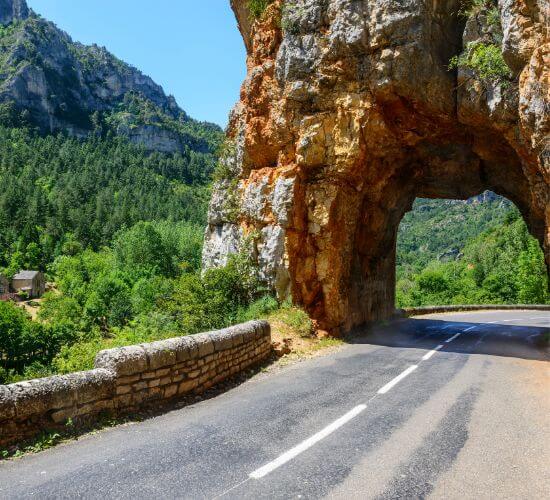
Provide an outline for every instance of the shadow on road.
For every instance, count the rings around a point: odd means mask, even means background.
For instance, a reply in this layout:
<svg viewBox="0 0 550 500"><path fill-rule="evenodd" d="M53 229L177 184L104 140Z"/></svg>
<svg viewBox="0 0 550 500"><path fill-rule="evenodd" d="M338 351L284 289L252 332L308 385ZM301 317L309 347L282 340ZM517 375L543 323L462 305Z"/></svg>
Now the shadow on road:
<svg viewBox="0 0 550 500"><path fill-rule="evenodd" d="M391 347L433 349L435 345L444 344L446 352L452 352L470 354L480 354L518 358L530 360L550 361L550 347L546 339L550 339L550 327L514 324L500 324L480 322L466 322L407 318L356 329L346 341L353 344L367 344ZM461 334L449 344L445 342L457 333Z"/></svg>

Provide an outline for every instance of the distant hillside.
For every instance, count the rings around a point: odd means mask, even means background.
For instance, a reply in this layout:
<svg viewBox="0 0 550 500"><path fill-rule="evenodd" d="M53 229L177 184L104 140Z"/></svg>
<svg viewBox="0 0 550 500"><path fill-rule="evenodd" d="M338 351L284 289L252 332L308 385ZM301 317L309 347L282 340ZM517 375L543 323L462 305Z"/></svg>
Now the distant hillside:
<svg viewBox="0 0 550 500"><path fill-rule="evenodd" d="M42 132L62 131L81 138L95 131L109 129L118 134L128 137L131 142L145 146L148 150L166 152L183 152L186 147L203 152L212 152L218 145L222 131L218 126L193 120L179 107L172 96L167 96L159 85L138 70L118 59L104 48L95 45L87 46L73 41L70 36L28 9L24 0L0 0L0 119L4 125L17 125L22 122L37 125Z"/></svg>
<svg viewBox="0 0 550 500"><path fill-rule="evenodd" d="M412 211L405 216L400 226L397 253L397 306L411 306L453 304L501 304L548 303L550 299L543 254L539 244L529 233L526 225L516 207L507 200L489 192L466 201L430 200L421 199L417 200Z"/></svg>
<svg viewBox="0 0 550 500"><path fill-rule="evenodd" d="M97 45L86 46L76 42L52 23L40 17L27 7L25 0L0 0L0 273L10 275L22 268L46 270L59 256L85 249L98 250L110 244L117 233L142 221L166 221L176 224L186 224L200 235L204 226L212 172L217 162L217 151L223 139L223 132L219 126L193 120L150 78Z"/></svg>
<svg viewBox="0 0 550 500"><path fill-rule="evenodd" d="M486 231L501 225L506 215L513 206L511 202L491 192L486 192L481 195L466 201L457 200L423 199L417 199L411 212L407 213L400 224L398 240L397 257L398 276L421 270L431 261L435 260L444 261L455 260L461 253L468 241Z"/></svg>

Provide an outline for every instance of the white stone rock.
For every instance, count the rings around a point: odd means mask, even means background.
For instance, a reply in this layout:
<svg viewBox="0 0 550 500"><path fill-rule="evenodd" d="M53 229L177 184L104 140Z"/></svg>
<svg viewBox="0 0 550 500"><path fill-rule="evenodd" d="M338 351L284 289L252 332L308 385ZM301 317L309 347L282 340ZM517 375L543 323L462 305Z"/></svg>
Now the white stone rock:
<svg viewBox="0 0 550 500"><path fill-rule="evenodd" d="M218 225L212 225L208 226L205 233L205 237L203 253L203 269L205 270L226 265L230 255L238 253L242 236L242 230L238 225L229 223Z"/></svg>

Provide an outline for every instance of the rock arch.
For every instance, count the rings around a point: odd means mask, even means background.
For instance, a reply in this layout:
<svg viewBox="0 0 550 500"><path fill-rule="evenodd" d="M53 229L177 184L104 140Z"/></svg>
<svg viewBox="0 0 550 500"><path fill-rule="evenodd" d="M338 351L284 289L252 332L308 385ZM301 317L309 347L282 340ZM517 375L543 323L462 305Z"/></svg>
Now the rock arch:
<svg viewBox="0 0 550 500"><path fill-rule="evenodd" d="M260 20L251 21L246 0L231 0L248 52L248 74L241 91L241 98L231 115L222 177L216 184L210 207L203 262L207 267L223 264L229 254L245 246L258 262L263 279L282 297L290 295L316 318L322 327L337 333L369 320L387 317L394 311L396 238L399 222L416 197L465 199L489 189L512 200L519 207L533 235L540 241L550 267L550 128L549 117L550 43L542 27L548 22L546 3L533 0L498 0L502 32L501 52L512 72L507 82L483 79L467 67L449 72L449 60L471 42L480 43L493 36L484 11L472 12L467 20L461 17L459 0L390 2L379 0L273 0Z"/></svg>

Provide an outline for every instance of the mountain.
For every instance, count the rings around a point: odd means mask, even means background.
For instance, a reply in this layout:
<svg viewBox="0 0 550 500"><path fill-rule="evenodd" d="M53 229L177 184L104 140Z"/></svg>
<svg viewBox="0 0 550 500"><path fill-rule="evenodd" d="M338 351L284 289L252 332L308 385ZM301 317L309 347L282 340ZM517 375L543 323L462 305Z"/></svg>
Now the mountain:
<svg viewBox="0 0 550 500"><path fill-rule="evenodd" d="M70 36L29 9L24 0L0 0L0 101L3 121L14 122L27 121L37 126L44 133L62 131L77 137L85 137L95 130L107 128L152 151L169 152L183 152L186 147L203 152L212 152L219 143L222 132L219 126L193 120L178 106L174 98L165 94L161 86L135 68L118 59L104 48L96 45L87 46L73 41Z"/></svg>
<svg viewBox="0 0 550 500"><path fill-rule="evenodd" d="M205 222L211 176L217 162L217 153L224 132L216 125L193 120L150 78L97 45L87 46L73 41L70 36L28 8L25 0L0 0L0 274L12 274L22 268L47 270L56 259L77 248L95 251L110 245L119 231L144 221L166 222L189 225L201 233Z"/></svg>

